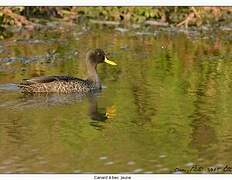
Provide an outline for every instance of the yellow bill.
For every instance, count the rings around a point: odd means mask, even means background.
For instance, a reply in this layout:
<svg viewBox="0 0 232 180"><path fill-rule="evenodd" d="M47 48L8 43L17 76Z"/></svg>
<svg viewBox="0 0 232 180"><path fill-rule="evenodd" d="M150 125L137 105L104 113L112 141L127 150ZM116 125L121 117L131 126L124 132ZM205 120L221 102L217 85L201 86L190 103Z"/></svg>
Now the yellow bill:
<svg viewBox="0 0 232 180"><path fill-rule="evenodd" d="M105 57L104 62L109 64L112 65L118 65L114 62L109 60Z"/></svg>

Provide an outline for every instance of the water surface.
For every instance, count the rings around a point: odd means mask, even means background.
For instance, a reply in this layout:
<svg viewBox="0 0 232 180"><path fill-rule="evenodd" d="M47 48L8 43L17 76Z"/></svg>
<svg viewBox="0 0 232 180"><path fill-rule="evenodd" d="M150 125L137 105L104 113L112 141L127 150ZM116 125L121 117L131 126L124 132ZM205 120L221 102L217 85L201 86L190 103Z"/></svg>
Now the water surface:
<svg viewBox="0 0 232 180"><path fill-rule="evenodd" d="M113 29L106 30L102 29L83 31L77 28L22 33L11 38L0 42L0 173L47 173L51 172L68 173L174 173L177 168L188 169L195 165L206 167L217 167L232 166L232 134L231 112L232 106L232 74L231 35L218 32L207 34L192 32L153 31L148 33L136 32L130 32L123 33ZM86 73L85 62L85 54L88 49L99 47L107 51L109 58L115 61L119 66L99 65L98 69L99 75L105 88L99 93L82 97L77 95L23 96L14 84L25 78L48 75L70 75L84 78Z"/></svg>

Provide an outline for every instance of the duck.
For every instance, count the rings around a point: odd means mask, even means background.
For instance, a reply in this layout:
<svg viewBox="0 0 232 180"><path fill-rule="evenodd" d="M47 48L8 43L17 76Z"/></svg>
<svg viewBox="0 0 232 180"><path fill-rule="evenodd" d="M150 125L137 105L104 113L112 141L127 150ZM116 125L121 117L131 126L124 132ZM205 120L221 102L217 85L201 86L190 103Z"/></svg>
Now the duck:
<svg viewBox="0 0 232 180"><path fill-rule="evenodd" d="M85 79L81 79L76 77L68 76L47 76L37 77L29 79L23 79L21 83L18 84L18 86L21 90L22 93L27 93L31 94L38 93L84 93L96 90L101 90L102 86L101 82L97 73L97 65L101 63L106 63L112 65L118 65L114 62L109 60L106 56L105 52L101 49L97 48L98 49L92 49L87 52L86 56L87 74L87 78Z"/></svg>

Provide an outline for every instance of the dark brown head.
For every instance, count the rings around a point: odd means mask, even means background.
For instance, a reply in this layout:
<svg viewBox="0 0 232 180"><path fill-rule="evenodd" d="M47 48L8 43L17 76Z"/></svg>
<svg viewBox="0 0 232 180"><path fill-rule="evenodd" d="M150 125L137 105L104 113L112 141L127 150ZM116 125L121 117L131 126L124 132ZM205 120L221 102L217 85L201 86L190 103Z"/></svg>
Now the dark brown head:
<svg viewBox="0 0 232 180"><path fill-rule="evenodd" d="M112 65L116 65L117 64L113 62L108 60L106 56L104 51L101 49L92 49L94 50L90 50L87 52L86 59L87 63L93 64L94 65L98 65L96 64L102 63L104 62Z"/></svg>

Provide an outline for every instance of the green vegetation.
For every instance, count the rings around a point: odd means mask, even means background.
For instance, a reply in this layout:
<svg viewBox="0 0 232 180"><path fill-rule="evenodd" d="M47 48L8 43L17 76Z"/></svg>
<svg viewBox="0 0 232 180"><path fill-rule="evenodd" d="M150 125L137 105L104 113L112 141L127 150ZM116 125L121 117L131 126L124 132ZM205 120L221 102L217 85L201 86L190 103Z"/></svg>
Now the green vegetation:
<svg viewBox="0 0 232 180"><path fill-rule="evenodd" d="M229 16L232 11L232 8L212 7L89 7L74 7L73 11L90 18L95 19L108 20L128 22L137 23L141 23L147 20L155 20L159 22L165 22L169 24L175 25L179 25L179 23L184 22L188 25L189 24L200 26L203 23L211 23L226 20Z"/></svg>
<svg viewBox="0 0 232 180"><path fill-rule="evenodd" d="M226 24L231 21L231 16L232 8L228 7L0 7L0 32L1 39L7 35L4 34L9 26L23 27L29 29L33 29L38 22L44 22L42 21L36 21L39 19L48 19L48 21L59 20L66 22L79 23L84 21L87 22L90 20L107 21L112 21L126 25L145 23L146 24L158 26L172 26L183 27L187 28L190 26L199 26L205 25Z"/></svg>

